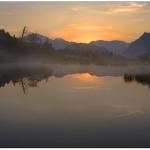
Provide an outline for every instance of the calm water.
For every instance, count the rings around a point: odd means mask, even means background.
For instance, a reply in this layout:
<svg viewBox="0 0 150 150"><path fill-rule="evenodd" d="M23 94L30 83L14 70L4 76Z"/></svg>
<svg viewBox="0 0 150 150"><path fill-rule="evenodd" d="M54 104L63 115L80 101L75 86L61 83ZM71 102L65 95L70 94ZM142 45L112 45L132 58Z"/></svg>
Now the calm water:
<svg viewBox="0 0 150 150"><path fill-rule="evenodd" d="M21 67L17 68L13 67L8 68L2 67L0 75L0 147L150 147L150 87L150 77L147 73L138 75L134 75L130 72L135 71L144 70L142 69L128 68L127 70L118 68L110 68L90 66L66 66L41 67L37 69Z"/></svg>

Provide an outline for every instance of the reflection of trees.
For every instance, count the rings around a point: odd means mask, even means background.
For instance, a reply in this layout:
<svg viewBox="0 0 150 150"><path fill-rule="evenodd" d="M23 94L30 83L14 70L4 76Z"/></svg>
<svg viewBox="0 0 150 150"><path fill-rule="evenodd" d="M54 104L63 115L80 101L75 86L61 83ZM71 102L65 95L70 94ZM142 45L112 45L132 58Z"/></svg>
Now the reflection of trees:
<svg viewBox="0 0 150 150"><path fill-rule="evenodd" d="M35 64L35 66L24 66L20 67L15 66L11 68L9 67L4 67L0 68L0 87L4 87L5 85L10 83L12 82L15 87L16 83L17 85L21 86L22 89L24 94L26 94L29 88L33 88L38 86L39 82L43 81L44 79L47 83L49 77L53 76L56 77L63 77L66 75L78 73L88 73L92 74L96 76L102 76L101 73L98 72L94 70L88 70L84 68L74 69L70 68L65 70L64 68L53 65L47 66L38 66L38 68ZM124 77L124 81L126 82L130 82L135 81L140 83L144 85L148 85L150 88L150 74L142 75L129 74L125 74Z"/></svg>
<svg viewBox="0 0 150 150"><path fill-rule="evenodd" d="M30 87L37 87L37 85L39 81L37 80L31 80L25 79L21 79L19 80L18 81L18 82L21 86L24 94L28 93L27 92L27 89Z"/></svg>
<svg viewBox="0 0 150 150"><path fill-rule="evenodd" d="M125 74L124 77L125 82L130 82L134 80L134 79L133 75L127 74Z"/></svg>
<svg viewBox="0 0 150 150"><path fill-rule="evenodd" d="M22 88L24 94L26 94L27 89L28 87L26 83L22 78L20 81L19 79L19 82Z"/></svg>
<svg viewBox="0 0 150 150"><path fill-rule="evenodd" d="M21 85L23 92L25 95L27 93L27 89L30 87L37 87L37 85L39 81L37 80L21 79L18 80L19 85Z"/></svg>
<svg viewBox="0 0 150 150"><path fill-rule="evenodd" d="M149 74L143 75L137 75L129 74L125 74L124 77L124 81L126 82L130 82L135 81L142 84L143 85L148 85L150 88L150 75Z"/></svg>
<svg viewBox="0 0 150 150"><path fill-rule="evenodd" d="M39 82L43 80L46 80L47 83L49 76L51 76L51 74L52 74L50 70L48 71L39 69L39 70L34 69L32 70L24 70L26 69L22 70L19 69L14 71L15 70L4 71L0 73L0 87L4 87L5 85L10 83L11 81L15 87L16 83L17 84L21 86L22 89L24 94L27 94L27 90L30 88L37 87Z"/></svg>

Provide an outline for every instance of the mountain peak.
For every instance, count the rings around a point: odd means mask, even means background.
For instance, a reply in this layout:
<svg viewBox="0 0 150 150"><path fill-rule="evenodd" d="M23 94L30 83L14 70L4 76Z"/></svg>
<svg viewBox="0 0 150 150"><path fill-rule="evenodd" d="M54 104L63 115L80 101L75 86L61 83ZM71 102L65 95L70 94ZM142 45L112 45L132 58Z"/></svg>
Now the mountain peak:
<svg viewBox="0 0 150 150"><path fill-rule="evenodd" d="M150 33L146 32L144 32L139 39L144 39L144 40L148 38L150 38Z"/></svg>
<svg viewBox="0 0 150 150"><path fill-rule="evenodd" d="M126 53L128 56L132 56L137 57L145 56L148 55L146 56L150 55L150 33L146 32L144 32L139 38L131 43Z"/></svg>
<svg viewBox="0 0 150 150"><path fill-rule="evenodd" d="M56 38L53 40L62 41L67 41L62 38Z"/></svg>
<svg viewBox="0 0 150 150"><path fill-rule="evenodd" d="M148 32L144 32L143 36L144 35L147 35L145 36L150 35L150 33Z"/></svg>
<svg viewBox="0 0 150 150"><path fill-rule="evenodd" d="M148 41L150 42L150 33L146 32L145 32L135 41L140 41L147 42L145 41L149 42Z"/></svg>
<svg viewBox="0 0 150 150"><path fill-rule="evenodd" d="M146 32L144 32L136 41L142 42L146 43L145 42L149 43L150 41L150 33Z"/></svg>

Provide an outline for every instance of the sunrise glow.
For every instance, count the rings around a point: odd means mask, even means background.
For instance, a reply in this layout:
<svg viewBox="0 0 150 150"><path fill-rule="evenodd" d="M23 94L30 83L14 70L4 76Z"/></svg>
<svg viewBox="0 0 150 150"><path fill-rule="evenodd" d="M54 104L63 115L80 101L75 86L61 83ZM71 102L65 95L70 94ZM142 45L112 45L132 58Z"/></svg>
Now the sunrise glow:
<svg viewBox="0 0 150 150"><path fill-rule="evenodd" d="M1 23L0 28L4 28L16 36L20 36L22 28L26 25L30 32L37 32L44 35L48 36L50 38L62 38L69 41L82 42L87 43L91 41L98 40L115 40L132 41L136 39L141 33L145 32L149 32L150 22L150 2L42 2L36 2L32 3L22 2L9 3L3 2L0 6L0 15L1 13L0 21Z"/></svg>

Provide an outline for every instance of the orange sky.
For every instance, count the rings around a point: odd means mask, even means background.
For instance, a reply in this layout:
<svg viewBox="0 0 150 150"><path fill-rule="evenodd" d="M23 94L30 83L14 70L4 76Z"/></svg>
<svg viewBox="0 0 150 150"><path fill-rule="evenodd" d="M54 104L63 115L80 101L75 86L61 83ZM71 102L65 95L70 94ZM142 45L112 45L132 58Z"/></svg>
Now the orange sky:
<svg viewBox="0 0 150 150"><path fill-rule="evenodd" d="M25 25L28 26L30 32L37 32L43 34L52 38L63 38L66 40L80 42L89 42L95 40L116 40L133 41L144 32L150 32L150 2L0 2L0 28L4 28L13 34L20 35L21 30Z"/></svg>

